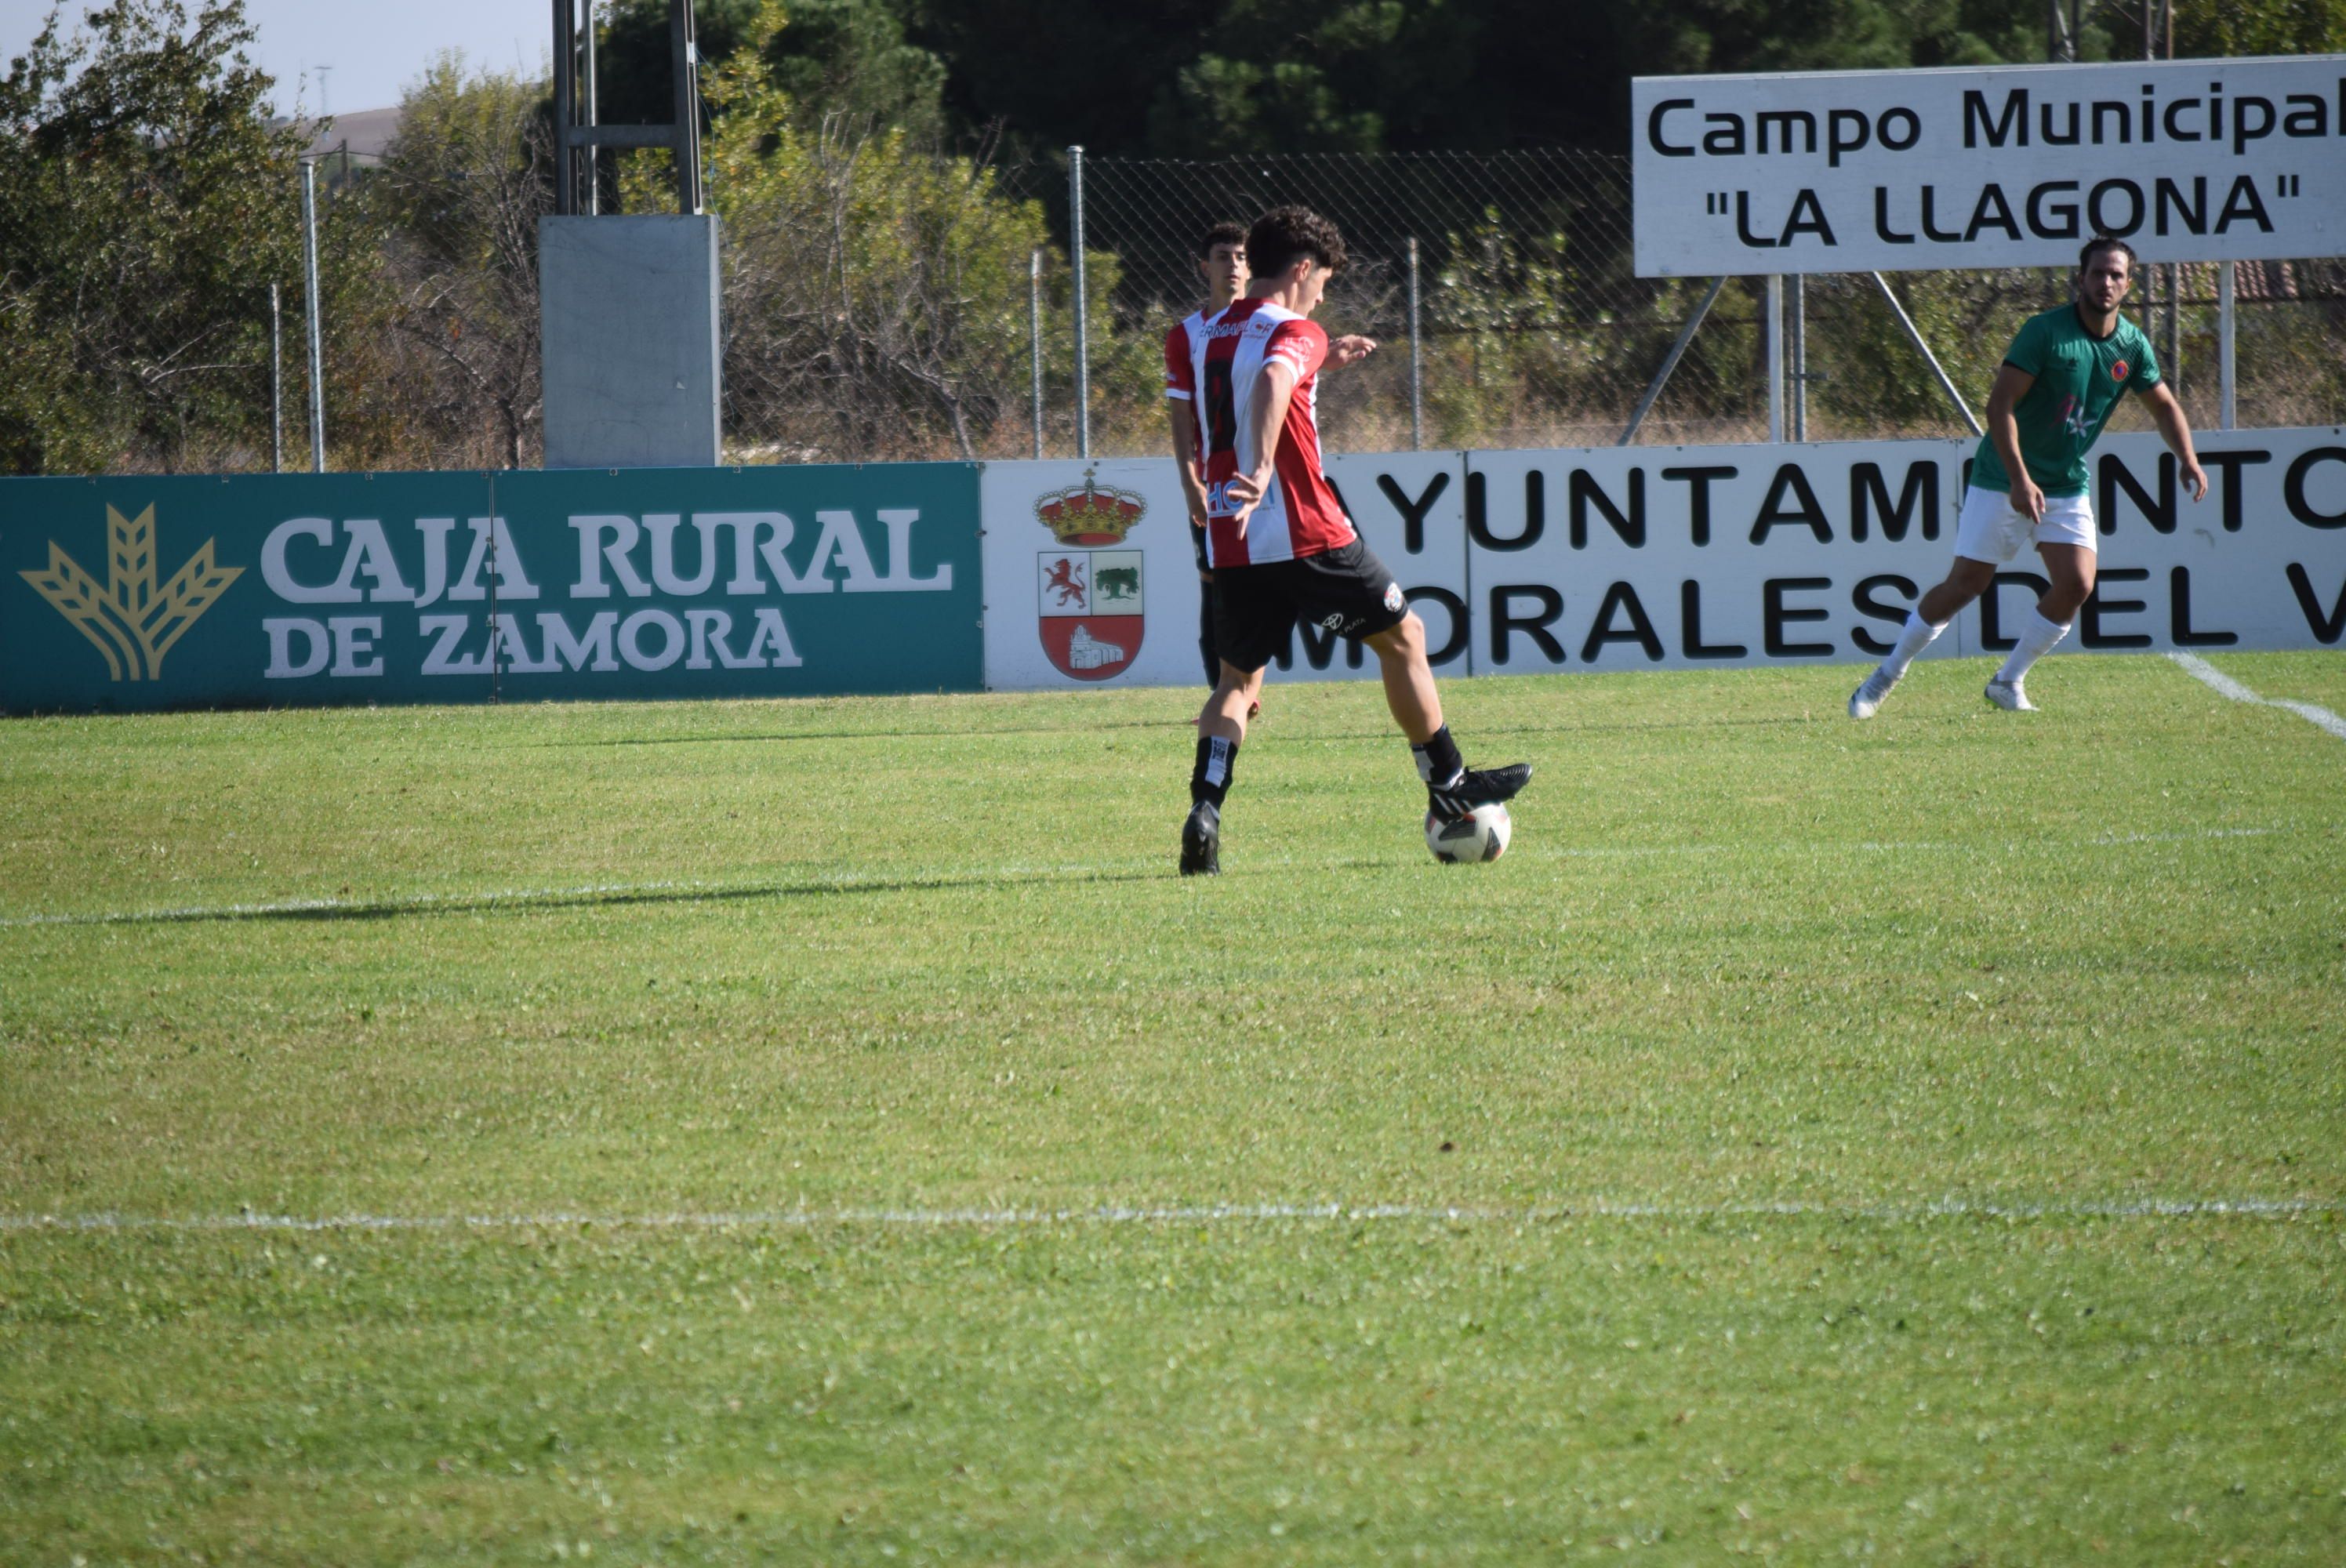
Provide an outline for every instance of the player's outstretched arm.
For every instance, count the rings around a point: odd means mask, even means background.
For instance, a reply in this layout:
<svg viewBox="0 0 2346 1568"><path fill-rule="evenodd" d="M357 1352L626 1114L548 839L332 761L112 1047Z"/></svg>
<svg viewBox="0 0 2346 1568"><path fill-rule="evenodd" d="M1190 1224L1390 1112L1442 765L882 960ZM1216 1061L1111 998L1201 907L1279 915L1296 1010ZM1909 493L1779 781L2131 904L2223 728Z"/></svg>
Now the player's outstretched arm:
<svg viewBox="0 0 2346 1568"><path fill-rule="evenodd" d="M1194 461L1198 444L1195 409L1188 400L1168 398L1167 404L1173 453L1188 514L1193 526L1204 527L1208 515L1207 497Z"/></svg>
<svg viewBox="0 0 2346 1568"><path fill-rule="evenodd" d="M1274 478L1277 445L1299 377L1293 367L1279 358L1270 358L1263 364L1250 396L1248 430L1239 450L1250 451L1258 457L1254 469L1237 474L1227 485L1227 495L1239 505L1235 517L1239 537L1244 537L1250 514L1267 493Z"/></svg>
<svg viewBox="0 0 2346 1568"><path fill-rule="evenodd" d="M1349 334L1335 339L1330 343L1327 362L1329 368L1341 368L1365 359L1380 346L1375 340L1358 334Z"/></svg>
<svg viewBox="0 0 2346 1568"><path fill-rule="evenodd" d="M2190 428L2183 408L2168 385L2162 381L2140 393L2166 445L2178 458L2184 479L2191 485L2194 502L2204 498L2209 485L2207 477L2197 458Z"/></svg>
<svg viewBox="0 0 2346 1568"><path fill-rule="evenodd" d="M1986 427L1995 452L2009 479L2009 499L2014 508L2035 522L2042 522L2045 501L2041 489L2030 476L2021 452L2015 407L2034 384L2035 375L2008 361L2000 365L1987 401Z"/></svg>

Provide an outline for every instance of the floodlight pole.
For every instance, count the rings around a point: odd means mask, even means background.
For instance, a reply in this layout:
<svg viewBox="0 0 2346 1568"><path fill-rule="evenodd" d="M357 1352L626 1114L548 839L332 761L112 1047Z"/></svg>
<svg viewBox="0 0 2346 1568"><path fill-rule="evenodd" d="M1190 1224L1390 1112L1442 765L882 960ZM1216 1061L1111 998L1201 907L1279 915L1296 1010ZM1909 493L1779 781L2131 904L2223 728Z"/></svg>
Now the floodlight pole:
<svg viewBox="0 0 2346 1568"><path fill-rule="evenodd" d="M600 126L597 122L595 84L594 0L553 0L556 176L555 182L557 216L594 214L600 205L595 184L597 148L668 148L672 153L678 213L699 215L704 205L699 129L698 53L693 0L668 0L673 119L667 125ZM580 6L585 8L583 49Z"/></svg>
<svg viewBox="0 0 2346 1568"><path fill-rule="evenodd" d="M2076 62L2078 36L2082 25L2081 0L2047 0L2048 60L2055 63Z"/></svg>
<svg viewBox="0 0 2346 1568"><path fill-rule="evenodd" d="M555 191L556 214L566 216L575 214L577 205L572 134L576 119L575 98L576 93L576 0L553 0L554 46L552 55L556 148Z"/></svg>
<svg viewBox="0 0 2346 1568"><path fill-rule="evenodd" d="M670 0L675 167L680 212L698 214L703 210L704 199L699 145L697 36L693 0Z"/></svg>

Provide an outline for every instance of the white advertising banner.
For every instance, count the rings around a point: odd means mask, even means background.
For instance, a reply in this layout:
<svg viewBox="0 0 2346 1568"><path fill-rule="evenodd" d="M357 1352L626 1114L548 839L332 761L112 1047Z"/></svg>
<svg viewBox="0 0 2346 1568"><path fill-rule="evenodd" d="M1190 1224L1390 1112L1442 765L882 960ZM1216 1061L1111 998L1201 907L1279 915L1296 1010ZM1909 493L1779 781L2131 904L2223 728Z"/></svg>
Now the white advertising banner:
<svg viewBox="0 0 2346 1568"><path fill-rule="evenodd" d="M1916 595L1946 573L1972 442L1884 442L1347 456L1329 466L1364 536L1410 592L1441 673L1459 675L1870 662L1887 650ZM2346 428L2200 433L2196 442L2211 490L2194 504L2155 433L2106 436L2089 458L2100 537L2100 584L2066 650L2289 649L2346 646ZM984 477L987 686L1001 690L1097 684L1203 684L1196 647L1196 575L1187 534L1162 525L1155 507L1186 529L1169 459L1092 465L1066 463L988 464ZM1992 594L1961 616L1928 657L2003 651L2043 586L2041 564L2026 554L2005 565ZM1095 495L1110 484L1151 509L1118 543L1059 545L1035 515L1056 497ZM1066 582L1101 594L1099 560L1137 548L1145 636L1059 602ZM1374 677L1374 659L1310 628L1299 628L1292 657L1273 679ZM1055 618L1124 652L1123 665L1066 668Z"/></svg>
<svg viewBox="0 0 2346 1568"><path fill-rule="evenodd" d="M1454 452L1331 456L1325 467L1363 540L1392 573L1426 626L1430 658L1438 673L1464 673L1471 629L1464 546L1465 455ZM1274 665L1272 679L1376 676L1378 667L1371 651L1313 626L1299 626L1292 659Z"/></svg>
<svg viewBox="0 0 2346 1568"><path fill-rule="evenodd" d="M1474 454L1466 507L1477 630L1470 668L1476 674L1871 660L1887 651L1917 594L1946 574L1972 442L1904 442ZM2073 649L2300 648L2337 643L2346 598L2346 431L2204 432L2196 443L2211 486L2205 501L2192 503L2158 437L2146 432L2106 437L2089 459L2100 537L2100 587L2081 616ZM1951 657L2004 650L2045 583L2032 552L2007 564L1994 592L1963 616L1930 652Z"/></svg>
<svg viewBox="0 0 2346 1568"><path fill-rule="evenodd" d="M1169 458L984 463L980 490L984 528L985 670L990 689L1040 689L1106 685L1205 685L1198 638L1199 600L1195 546L1172 462ZM1448 452L1331 458L1328 469L1363 536L1402 582L1426 621L1438 667L1463 667L1464 647L1464 458ZM1366 651L1317 627L1298 626L1288 657L1274 663L1274 678L1346 678L1374 671Z"/></svg>
<svg viewBox="0 0 2346 1568"><path fill-rule="evenodd" d="M1111 685L1203 685L1197 636L1199 596L1191 533L1172 460L1168 458L988 463L981 471L985 683L990 689L1040 689Z"/></svg>
<svg viewBox="0 0 2346 1568"><path fill-rule="evenodd" d="M2337 257L2346 238L2346 55L2051 66L1636 78L1632 86L1635 265L1638 276L1703 276L2074 265L2082 242L2098 231L2127 238L2148 261Z"/></svg>

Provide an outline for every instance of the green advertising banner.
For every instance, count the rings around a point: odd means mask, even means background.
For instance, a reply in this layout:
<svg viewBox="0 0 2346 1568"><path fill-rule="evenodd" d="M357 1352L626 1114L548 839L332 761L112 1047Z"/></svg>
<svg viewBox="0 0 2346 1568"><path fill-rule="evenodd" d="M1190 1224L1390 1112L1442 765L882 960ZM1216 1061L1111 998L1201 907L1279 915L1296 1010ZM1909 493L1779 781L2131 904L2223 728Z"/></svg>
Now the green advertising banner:
<svg viewBox="0 0 2346 1568"><path fill-rule="evenodd" d="M937 463L781 468L0 480L0 712L125 711L206 707L815 695L980 688L983 677L977 468Z"/></svg>

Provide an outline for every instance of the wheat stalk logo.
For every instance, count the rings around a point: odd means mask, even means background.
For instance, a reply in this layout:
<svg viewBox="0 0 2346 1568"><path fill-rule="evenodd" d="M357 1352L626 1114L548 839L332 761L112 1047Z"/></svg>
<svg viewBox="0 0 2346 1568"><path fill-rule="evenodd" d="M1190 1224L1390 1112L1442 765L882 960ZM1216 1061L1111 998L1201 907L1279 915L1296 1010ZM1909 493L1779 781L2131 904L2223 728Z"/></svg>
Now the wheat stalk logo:
<svg viewBox="0 0 2346 1568"><path fill-rule="evenodd" d="M160 589L157 588L154 508L151 504L133 520L108 504L108 580L104 586L52 540L47 569L19 574L100 651L115 681L158 678L163 659L172 647L243 572L241 567L219 567L214 561L214 541L207 540Z"/></svg>

